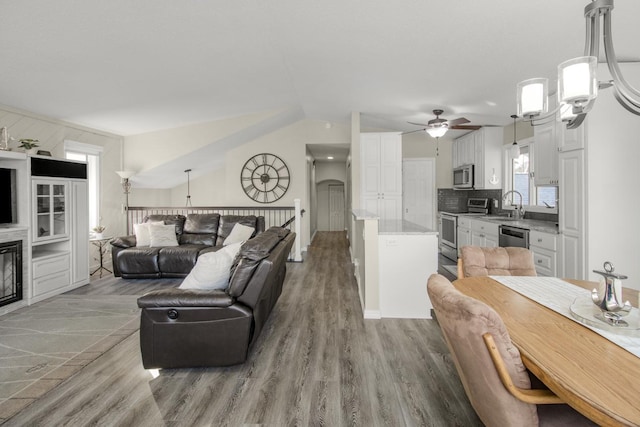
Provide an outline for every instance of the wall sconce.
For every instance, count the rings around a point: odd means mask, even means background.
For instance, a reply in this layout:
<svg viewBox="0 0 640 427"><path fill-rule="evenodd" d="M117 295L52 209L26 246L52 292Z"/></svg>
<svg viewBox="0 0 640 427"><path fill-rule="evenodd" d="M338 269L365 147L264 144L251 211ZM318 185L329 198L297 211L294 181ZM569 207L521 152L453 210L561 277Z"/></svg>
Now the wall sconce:
<svg viewBox="0 0 640 427"><path fill-rule="evenodd" d="M640 115L640 92L629 84L622 75L615 54L612 37L611 12L614 6L612 0L593 0L584 8L584 14L586 21L586 34L584 56L565 61L558 66L558 108L547 114L546 95L539 87L532 86L532 81L543 80L547 79L532 79L523 81L517 85L517 94L518 114L531 121L549 118L560 110L562 120L569 129L578 128L594 104L598 90L613 86L615 91L615 97L622 106L633 114ZM602 36L607 64L613 79L611 82L598 82L596 75L597 71L597 60L599 56L601 17L603 21ZM571 106L571 112L567 112L566 105Z"/></svg>
<svg viewBox="0 0 640 427"><path fill-rule="evenodd" d="M121 184L125 195L125 203L126 225L126 233L129 234L129 214L128 212L129 208L129 204L128 197L130 192L131 186L129 179L135 175L135 172L129 171L116 171L122 180Z"/></svg>

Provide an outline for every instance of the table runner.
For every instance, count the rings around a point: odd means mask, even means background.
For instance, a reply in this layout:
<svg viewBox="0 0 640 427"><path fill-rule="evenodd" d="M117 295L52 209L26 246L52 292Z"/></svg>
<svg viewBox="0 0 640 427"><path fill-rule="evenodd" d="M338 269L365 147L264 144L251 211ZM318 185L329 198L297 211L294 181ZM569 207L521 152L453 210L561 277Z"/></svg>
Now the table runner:
<svg viewBox="0 0 640 427"><path fill-rule="evenodd" d="M640 359L640 337L618 334L590 326L575 319L571 314L570 309L571 305L577 297L583 297L590 298L591 292L558 278L553 277L511 276L490 276L490 278L524 296L590 329L634 355Z"/></svg>

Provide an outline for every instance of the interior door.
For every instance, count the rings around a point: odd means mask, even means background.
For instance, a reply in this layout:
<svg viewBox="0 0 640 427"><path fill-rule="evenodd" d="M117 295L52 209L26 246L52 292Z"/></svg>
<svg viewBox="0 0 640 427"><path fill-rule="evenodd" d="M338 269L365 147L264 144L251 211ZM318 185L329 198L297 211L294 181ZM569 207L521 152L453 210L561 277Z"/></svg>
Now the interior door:
<svg viewBox="0 0 640 427"><path fill-rule="evenodd" d="M345 204L344 185L329 185L329 231L343 231L345 228Z"/></svg>
<svg viewBox="0 0 640 427"><path fill-rule="evenodd" d="M436 205L435 174L435 159L431 158L426 158L422 159L407 159L403 161L403 193L404 219L432 230L436 229L435 217Z"/></svg>

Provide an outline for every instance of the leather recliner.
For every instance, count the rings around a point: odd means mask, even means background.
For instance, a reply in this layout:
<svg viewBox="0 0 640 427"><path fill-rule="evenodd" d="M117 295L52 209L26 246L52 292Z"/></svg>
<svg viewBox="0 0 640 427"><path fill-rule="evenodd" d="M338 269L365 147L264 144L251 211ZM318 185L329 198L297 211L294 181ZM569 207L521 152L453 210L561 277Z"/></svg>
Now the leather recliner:
<svg viewBox="0 0 640 427"><path fill-rule="evenodd" d="M209 366L227 366L244 362L251 346L258 337L281 293L286 273L286 262L295 239L295 233L279 227L273 227L244 243L234 263L228 290L205 290L172 288L153 291L139 298L138 305L141 309L140 342L143 364L146 369Z"/></svg>
<svg viewBox="0 0 640 427"><path fill-rule="evenodd" d="M135 235L119 237L111 241L113 269L114 276L129 279L158 278L177 278L186 277L195 265L199 255L206 252L220 250L225 239L229 235L235 224L239 223L256 229L252 237L264 231L265 223L263 216L252 216L222 215L215 213L211 214L167 215L148 215L143 222L160 221L167 225L171 224L175 225L177 238L179 245L168 247L137 247Z"/></svg>

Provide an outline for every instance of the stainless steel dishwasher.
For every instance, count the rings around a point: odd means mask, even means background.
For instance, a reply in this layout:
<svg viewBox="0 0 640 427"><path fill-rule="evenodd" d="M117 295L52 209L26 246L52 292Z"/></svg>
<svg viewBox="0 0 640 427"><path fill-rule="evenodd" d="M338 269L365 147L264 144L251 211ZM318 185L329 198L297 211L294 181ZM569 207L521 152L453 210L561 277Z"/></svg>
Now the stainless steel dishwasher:
<svg viewBox="0 0 640 427"><path fill-rule="evenodd" d="M529 230L521 228L503 225L499 226L499 247L518 247L529 248Z"/></svg>

